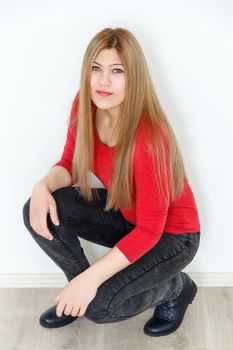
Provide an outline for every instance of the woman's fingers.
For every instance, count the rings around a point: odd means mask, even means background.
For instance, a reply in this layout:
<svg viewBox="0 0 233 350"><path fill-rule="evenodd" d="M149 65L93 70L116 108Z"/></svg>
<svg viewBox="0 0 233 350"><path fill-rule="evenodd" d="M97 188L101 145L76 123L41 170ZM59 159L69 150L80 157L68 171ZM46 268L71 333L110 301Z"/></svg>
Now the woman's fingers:
<svg viewBox="0 0 233 350"><path fill-rule="evenodd" d="M73 308L71 314L71 316L76 317L77 316L81 316L79 314L81 310L81 308Z"/></svg>
<svg viewBox="0 0 233 350"><path fill-rule="evenodd" d="M61 317L64 309L66 305L65 305L61 303L60 303L57 305L56 312L57 317Z"/></svg>
<svg viewBox="0 0 233 350"><path fill-rule="evenodd" d="M36 233L41 236L49 240L52 240L53 238L53 236L49 230L47 226L47 222L44 222L44 223L42 226L39 222L38 227L35 227L35 226L31 224L31 226Z"/></svg>
<svg viewBox="0 0 233 350"><path fill-rule="evenodd" d="M30 200L29 217L29 221L30 225L35 232L39 235L47 239L52 240L54 235L49 231L47 224L47 216L49 212L52 220L56 225L59 224L56 205L56 201L46 187L41 185L35 187L32 192L32 195Z"/></svg>
<svg viewBox="0 0 233 350"><path fill-rule="evenodd" d="M60 224L58 216L56 203L54 199L53 202L52 200L49 206L49 209L51 220L55 225L59 225Z"/></svg>

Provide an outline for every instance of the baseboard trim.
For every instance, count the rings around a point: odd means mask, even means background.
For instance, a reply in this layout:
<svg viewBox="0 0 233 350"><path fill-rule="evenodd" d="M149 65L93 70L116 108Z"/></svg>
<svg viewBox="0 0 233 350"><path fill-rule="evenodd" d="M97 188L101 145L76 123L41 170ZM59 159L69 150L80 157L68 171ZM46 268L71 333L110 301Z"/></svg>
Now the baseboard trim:
<svg viewBox="0 0 233 350"><path fill-rule="evenodd" d="M20 274L0 274L0 288L56 288L63 287L68 281L63 273L27 273L23 274L19 273ZM199 287L212 287L233 286L233 272L189 272L184 270L183 272L187 272Z"/></svg>

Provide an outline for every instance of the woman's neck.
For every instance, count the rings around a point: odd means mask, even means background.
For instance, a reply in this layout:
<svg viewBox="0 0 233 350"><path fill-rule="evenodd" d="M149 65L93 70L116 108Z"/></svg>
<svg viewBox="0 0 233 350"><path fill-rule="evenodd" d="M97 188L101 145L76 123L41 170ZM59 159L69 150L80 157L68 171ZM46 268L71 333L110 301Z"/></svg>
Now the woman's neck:
<svg viewBox="0 0 233 350"><path fill-rule="evenodd" d="M95 124L100 140L104 143L110 147L111 147L116 144L116 130L115 128L117 121L109 119L112 118L108 115L102 113L102 110L96 110L95 120Z"/></svg>
<svg viewBox="0 0 233 350"><path fill-rule="evenodd" d="M97 108L96 113L96 115L98 119L104 126L105 127L113 130L116 125L119 117L117 111L102 110Z"/></svg>

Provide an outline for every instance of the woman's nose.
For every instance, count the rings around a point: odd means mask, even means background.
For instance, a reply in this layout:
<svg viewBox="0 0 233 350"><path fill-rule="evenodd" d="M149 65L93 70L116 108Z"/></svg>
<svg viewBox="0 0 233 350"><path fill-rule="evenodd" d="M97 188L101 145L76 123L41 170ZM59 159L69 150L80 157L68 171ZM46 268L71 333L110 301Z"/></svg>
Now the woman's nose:
<svg viewBox="0 0 233 350"><path fill-rule="evenodd" d="M110 76L108 72L103 71L103 73L102 71L99 77L99 82L101 85L110 84Z"/></svg>

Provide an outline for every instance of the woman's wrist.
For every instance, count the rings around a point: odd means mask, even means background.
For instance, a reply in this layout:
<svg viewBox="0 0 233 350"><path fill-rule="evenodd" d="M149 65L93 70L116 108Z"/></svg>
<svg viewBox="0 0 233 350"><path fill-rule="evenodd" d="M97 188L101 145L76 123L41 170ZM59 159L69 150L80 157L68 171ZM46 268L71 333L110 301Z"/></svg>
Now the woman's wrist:
<svg viewBox="0 0 233 350"><path fill-rule="evenodd" d="M34 186L32 191L40 189L43 189L44 191L44 189L50 192L50 193L52 192L48 185L44 180L41 180L37 182Z"/></svg>

